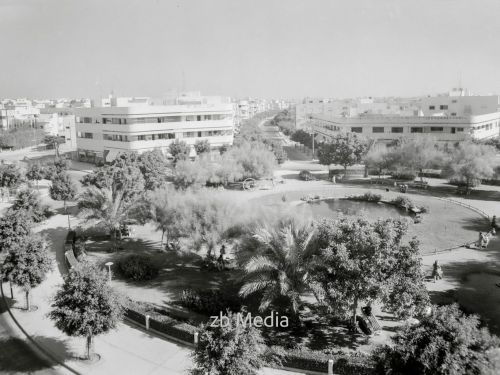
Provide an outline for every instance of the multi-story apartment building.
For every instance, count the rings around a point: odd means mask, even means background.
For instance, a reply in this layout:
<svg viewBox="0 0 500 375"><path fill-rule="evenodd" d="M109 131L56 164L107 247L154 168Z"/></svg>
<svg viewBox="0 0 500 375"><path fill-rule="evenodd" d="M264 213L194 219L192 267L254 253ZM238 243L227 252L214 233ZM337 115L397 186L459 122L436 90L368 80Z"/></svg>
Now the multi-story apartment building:
<svg viewBox="0 0 500 375"><path fill-rule="evenodd" d="M77 155L80 160L92 162L110 162L121 152L135 152L140 153L150 150L158 149L168 155L169 145L176 140L184 141L189 145L193 146L197 140L208 140L211 146L215 148L223 145L231 145L233 141L233 106L229 103L212 103L208 104L184 105L140 105L82 108L75 108L77 139Z"/></svg>
<svg viewBox="0 0 500 375"><path fill-rule="evenodd" d="M390 141L401 137L410 138L417 137L423 134L432 135L437 141L446 142L455 142L470 139L486 139L500 136L500 96L466 96L464 90L460 89L459 91L455 90L448 95L419 98L418 103L418 110L414 109L412 103L407 107L416 114L412 115L405 115L404 107L399 114L395 105L393 109L397 114L378 114L369 111L352 116L340 116L320 114L309 114L308 119L304 121L304 125L326 139L340 131L358 133L369 138L384 141ZM390 110L391 104L386 108Z"/></svg>
<svg viewBox="0 0 500 375"><path fill-rule="evenodd" d="M76 151L77 146L76 141L76 128L75 117L73 108L44 108L40 109L40 113L37 117L37 127L43 129L47 134L54 135L64 138L65 142L65 150L70 151Z"/></svg>

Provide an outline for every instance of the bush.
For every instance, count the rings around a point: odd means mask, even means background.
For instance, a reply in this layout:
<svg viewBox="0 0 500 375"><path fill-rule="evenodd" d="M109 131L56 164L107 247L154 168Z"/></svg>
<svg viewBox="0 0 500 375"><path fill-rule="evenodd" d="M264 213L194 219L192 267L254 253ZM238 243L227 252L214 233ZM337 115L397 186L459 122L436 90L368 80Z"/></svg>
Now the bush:
<svg viewBox="0 0 500 375"><path fill-rule="evenodd" d="M194 334L197 330L196 327L188 323L174 318L166 314L164 310L159 309L148 303L138 302L129 300L125 307L125 315L130 319L142 325L145 325L145 316L150 315L150 327L158 331L188 343L193 343L194 338Z"/></svg>
<svg viewBox="0 0 500 375"><path fill-rule="evenodd" d="M333 367L334 373L339 374L354 375L369 374L373 373L373 362L369 357L361 353L354 353L350 354L339 351L340 352L333 353L327 350L323 351L315 351L304 348L290 349L285 349L281 347L274 346L270 348L280 360L282 365L286 367L319 372L326 373L328 366L328 360L332 358L334 362Z"/></svg>
<svg viewBox="0 0 500 375"><path fill-rule="evenodd" d="M394 172L391 176L393 179L407 181L412 181L416 178L416 174L413 172Z"/></svg>
<svg viewBox="0 0 500 375"><path fill-rule="evenodd" d="M156 277L159 272L159 268L154 264L150 258L144 255L137 255L133 254L135 255L130 255L122 259L118 262L118 267L123 276L129 279L136 280L134 281L150 280Z"/></svg>
<svg viewBox="0 0 500 375"><path fill-rule="evenodd" d="M398 207L403 209L408 210L412 207L416 207L415 206L412 200L409 198L403 196L399 196L397 197L391 201L391 203Z"/></svg>
<svg viewBox="0 0 500 375"><path fill-rule="evenodd" d="M73 251L75 258L79 261L81 261L86 255L86 249L85 242L79 239L73 244Z"/></svg>
<svg viewBox="0 0 500 375"><path fill-rule="evenodd" d="M355 196L351 196L347 197L347 199L352 200L359 201L376 202L380 202L382 198L383 197L379 194L368 192L361 195Z"/></svg>
<svg viewBox="0 0 500 375"><path fill-rule="evenodd" d="M187 289L182 292L180 303L180 305L196 312L210 316L217 315L222 311L223 312L229 309L231 311L239 311L241 308L241 302L238 297L234 297L223 294L220 290L203 290Z"/></svg>
<svg viewBox="0 0 500 375"><path fill-rule="evenodd" d="M299 174L299 178L300 180L309 181L314 180L314 177L310 171L306 170L301 170Z"/></svg>

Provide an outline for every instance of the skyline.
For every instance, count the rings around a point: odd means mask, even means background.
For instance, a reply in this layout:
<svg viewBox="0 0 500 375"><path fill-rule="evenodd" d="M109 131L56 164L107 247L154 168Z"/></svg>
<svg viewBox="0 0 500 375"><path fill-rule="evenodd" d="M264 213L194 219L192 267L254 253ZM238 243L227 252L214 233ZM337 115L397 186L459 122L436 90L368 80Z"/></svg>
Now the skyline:
<svg viewBox="0 0 500 375"><path fill-rule="evenodd" d="M467 0L400 1L394 0L372 1L255 1L250 4L226 0L165 2L152 0L108 1L0 0L0 39L4 58L0 59L0 97L104 97L112 90L119 96L160 96L170 91L197 90L209 95L297 98L306 97L419 96L442 92L457 86L461 76L462 86L481 94L500 93L500 52L495 47L495 36L500 34L500 25L495 18L500 12L500 1L484 0L479 8Z"/></svg>

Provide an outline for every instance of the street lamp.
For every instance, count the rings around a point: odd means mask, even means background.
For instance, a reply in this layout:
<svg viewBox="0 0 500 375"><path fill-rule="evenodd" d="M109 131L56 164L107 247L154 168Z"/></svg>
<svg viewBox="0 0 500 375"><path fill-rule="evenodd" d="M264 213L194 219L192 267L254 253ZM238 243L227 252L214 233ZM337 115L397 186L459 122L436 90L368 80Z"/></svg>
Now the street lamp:
<svg viewBox="0 0 500 375"><path fill-rule="evenodd" d="M111 266L115 263L111 262L107 262L106 264L105 262L105 266L109 267L108 268L108 272L109 282L111 282L112 277L111 270Z"/></svg>

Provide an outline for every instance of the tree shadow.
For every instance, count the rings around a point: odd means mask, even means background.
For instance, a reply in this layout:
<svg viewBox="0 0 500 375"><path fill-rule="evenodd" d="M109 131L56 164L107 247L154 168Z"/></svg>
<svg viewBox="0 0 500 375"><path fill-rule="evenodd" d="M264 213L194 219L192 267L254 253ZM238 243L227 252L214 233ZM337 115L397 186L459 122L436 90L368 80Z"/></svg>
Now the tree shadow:
<svg viewBox="0 0 500 375"><path fill-rule="evenodd" d="M489 230L490 228L490 220L484 217L475 217L473 218L469 218L462 220L462 227L463 229L475 231L480 232L484 232Z"/></svg>
<svg viewBox="0 0 500 375"><path fill-rule="evenodd" d="M47 358L43 358L32 349L28 341L13 337L0 338L0 373L9 373L20 372L31 373L44 370L48 370L55 366L56 362ZM74 357L66 342L43 336L34 336L33 338L38 344L52 353L57 353L57 358L63 361Z"/></svg>

